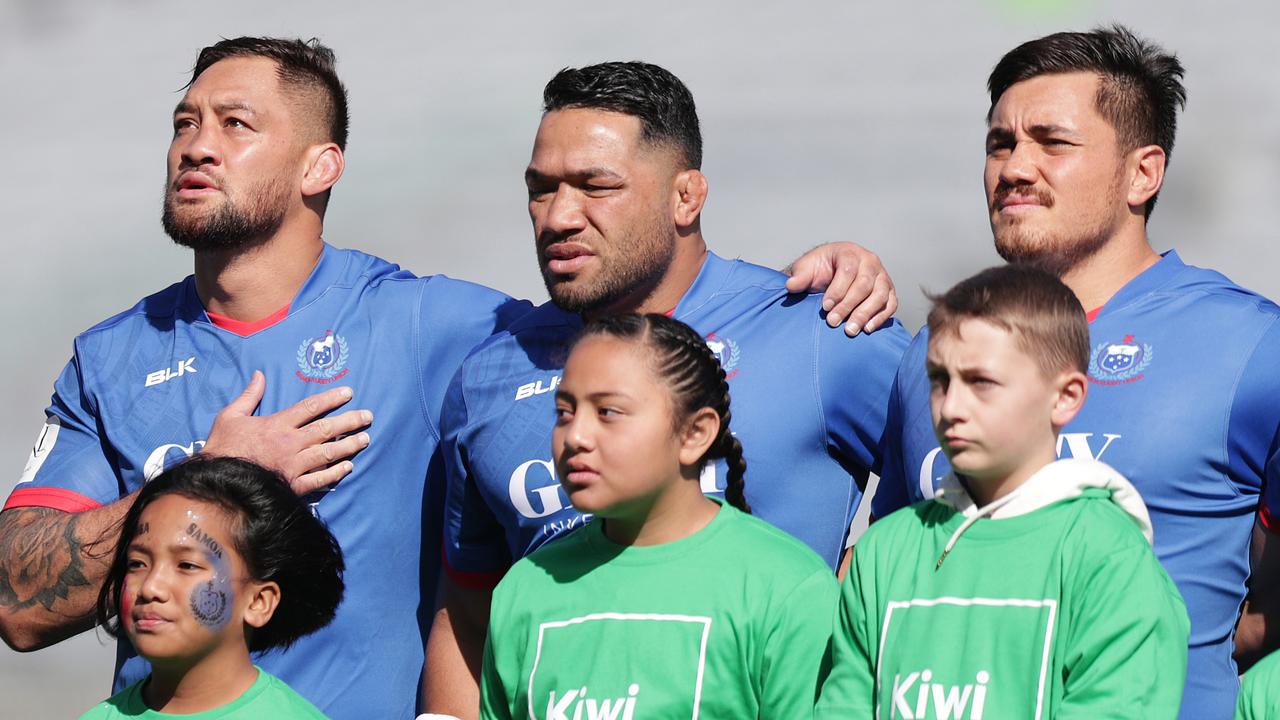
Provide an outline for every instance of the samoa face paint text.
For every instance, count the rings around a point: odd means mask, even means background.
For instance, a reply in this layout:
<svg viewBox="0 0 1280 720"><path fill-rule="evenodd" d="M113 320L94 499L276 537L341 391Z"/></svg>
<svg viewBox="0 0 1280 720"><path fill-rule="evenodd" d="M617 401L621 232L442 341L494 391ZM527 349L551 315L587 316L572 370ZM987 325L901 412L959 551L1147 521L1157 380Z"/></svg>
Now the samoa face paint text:
<svg viewBox="0 0 1280 720"><path fill-rule="evenodd" d="M231 610L232 592L229 568L219 544L195 523L191 523L187 530L189 536L204 544L206 558L214 570L213 576L206 582L193 589L190 599L190 607L196 620L210 629L217 630L226 625L230 618Z"/></svg>

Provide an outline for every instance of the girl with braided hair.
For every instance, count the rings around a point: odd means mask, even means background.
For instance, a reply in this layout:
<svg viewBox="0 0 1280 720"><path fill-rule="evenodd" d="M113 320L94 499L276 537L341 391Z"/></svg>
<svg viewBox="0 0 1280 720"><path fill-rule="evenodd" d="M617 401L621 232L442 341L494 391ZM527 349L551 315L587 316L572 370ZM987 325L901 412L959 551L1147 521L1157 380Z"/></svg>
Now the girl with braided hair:
<svg viewBox="0 0 1280 720"><path fill-rule="evenodd" d="M806 718L811 714L830 639L836 596L835 579L825 562L801 542L750 515L742 481L746 466L739 441L730 432L730 392L723 370L703 339L689 327L666 316L625 314L590 322L572 348L556 393L556 422L552 445L557 475L573 506L590 518L583 527L546 545L514 565L495 591L482 677L482 718L510 718L638 720L642 718ZM703 494L699 481L704 464L723 457L729 469L724 501Z"/></svg>

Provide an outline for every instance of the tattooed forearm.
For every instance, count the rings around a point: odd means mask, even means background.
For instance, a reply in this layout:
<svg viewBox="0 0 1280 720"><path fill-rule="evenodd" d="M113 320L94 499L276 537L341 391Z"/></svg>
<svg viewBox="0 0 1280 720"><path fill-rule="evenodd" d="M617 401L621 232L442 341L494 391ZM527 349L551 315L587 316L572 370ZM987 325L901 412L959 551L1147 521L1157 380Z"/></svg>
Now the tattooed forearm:
<svg viewBox="0 0 1280 720"><path fill-rule="evenodd" d="M13 508L0 514L0 612L17 612L39 605L47 611L65 613L72 608L61 607L73 592L83 594L92 584L85 574L85 550L77 536L78 515L47 508ZM83 613L71 612L75 616Z"/></svg>

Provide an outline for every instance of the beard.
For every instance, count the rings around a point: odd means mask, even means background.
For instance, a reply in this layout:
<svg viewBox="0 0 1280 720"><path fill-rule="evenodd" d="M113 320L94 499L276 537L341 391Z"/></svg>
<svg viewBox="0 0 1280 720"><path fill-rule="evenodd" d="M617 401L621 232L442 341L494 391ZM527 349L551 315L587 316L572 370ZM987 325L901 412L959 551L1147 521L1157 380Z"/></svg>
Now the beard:
<svg viewBox="0 0 1280 720"><path fill-rule="evenodd" d="M588 243L598 260L598 271L594 276L566 278L550 272L542 250L553 243L573 238L546 234L538 240L539 263L545 286L553 302L562 310L575 313L596 313L616 306L626 299L651 290L657 285L674 257L675 245L672 239L675 234L674 222L665 215L655 215L650 222L621 238Z"/></svg>
<svg viewBox="0 0 1280 720"><path fill-rule="evenodd" d="M992 227L996 251L1006 262L1029 265L1053 274L1060 278L1096 254L1111 238L1111 226L1105 213L1099 212L1094 216L1077 218L1071 226L1064 222L1052 227L1024 222L1023 218L1005 218L1003 226L997 227L994 222ZM1033 195L1047 210L1053 207L1055 199L1046 191L1031 187L1015 193L1013 188L1004 187L996 190L990 209L994 214L1001 201L1010 194ZM1118 179L1108 191L1106 197L1115 197L1119 192Z"/></svg>
<svg viewBox="0 0 1280 720"><path fill-rule="evenodd" d="M286 183L278 178L261 182L245 194L251 199L243 203L226 196L216 208L208 209L180 205L172 187L166 187L162 216L162 224L166 233L175 243L199 252L235 251L248 249L265 243L283 224L288 207L290 191Z"/></svg>

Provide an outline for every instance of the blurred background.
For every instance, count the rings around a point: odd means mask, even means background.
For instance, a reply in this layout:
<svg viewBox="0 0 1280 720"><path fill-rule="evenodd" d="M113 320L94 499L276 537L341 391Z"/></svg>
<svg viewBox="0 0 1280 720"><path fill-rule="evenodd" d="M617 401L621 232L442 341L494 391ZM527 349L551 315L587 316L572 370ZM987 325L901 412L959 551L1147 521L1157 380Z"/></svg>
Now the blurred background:
<svg viewBox="0 0 1280 720"><path fill-rule="evenodd" d="M1239 283L1273 297L1280 295L1274 243L1280 223L1280 48L1274 41L1280 10L1260 3L985 0L901 3L816 2L756 5L728 0L610 4L546 0L534 3L307 3L0 0L0 225L5 258L0 268L0 323L10 338L1 354L0 491L8 495L41 425L52 381L68 358L73 335L190 273L190 255L163 236L158 217L172 110L198 50L222 37L247 35L317 36L335 49L352 103L347 173L334 193L325 239L387 257L421 274L446 273L541 301L546 298L534 262L522 176L538 121L541 87L560 67L641 58L667 67L688 83L700 107L711 196L704 216L704 233L715 252L779 267L818 242L852 239L877 251L893 274L902 302L900 317L913 332L923 320L922 286L936 291L994 262L981 187L987 73L1000 55L1022 41L1055 31L1118 21L1176 51L1186 65L1189 102L1150 234L1158 250L1176 247L1188 262L1220 269ZM5 718L72 718L108 695L114 649L103 634L88 633L48 650L22 656L0 647L0 694Z"/></svg>

